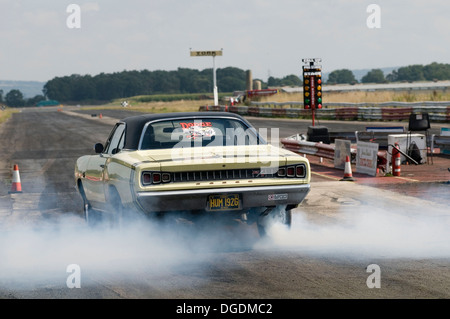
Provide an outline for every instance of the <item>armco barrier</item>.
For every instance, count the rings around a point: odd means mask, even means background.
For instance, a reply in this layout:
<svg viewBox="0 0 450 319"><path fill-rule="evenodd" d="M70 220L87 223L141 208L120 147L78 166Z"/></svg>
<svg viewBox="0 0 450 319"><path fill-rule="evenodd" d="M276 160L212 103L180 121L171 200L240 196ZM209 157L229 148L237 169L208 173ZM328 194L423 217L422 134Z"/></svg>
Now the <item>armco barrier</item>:
<svg viewBox="0 0 450 319"><path fill-rule="evenodd" d="M285 117L287 113L287 109L272 109L272 116L277 117Z"/></svg>
<svg viewBox="0 0 450 319"><path fill-rule="evenodd" d="M299 154L307 154L325 158L334 159L334 146L332 145L314 142L306 141L300 141L295 139L289 138L284 138L280 140L285 149L292 151Z"/></svg>
<svg viewBox="0 0 450 319"><path fill-rule="evenodd" d="M247 115L254 116L259 116L260 112L259 111L260 109L264 111L264 110L268 111L270 109L265 108L253 107L248 107L247 113L249 114Z"/></svg>
<svg viewBox="0 0 450 319"><path fill-rule="evenodd" d="M303 140L299 140L297 135L296 137L295 135L290 137L281 139L281 142L284 148L291 151L296 153L302 155L306 154L330 159L334 159L335 147L334 145L320 143L307 141ZM386 155L385 151L378 151L377 156L377 167L385 169L387 164ZM351 147L350 151L352 159L356 159L357 148Z"/></svg>
<svg viewBox="0 0 450 319"><path fill-rule="evenodd" d="M334 109L335 113L335 119L340 120L356 120L358 119L358 115L359 109L356 107L347 107L345 108L340 108Z"/></svg>
<svg viewBox="0 0 450 319"><path fill-rule="evenodd" d="M384 120L404 120L409 119L410 114L412 113L413 109L414 108L410 107L405 108L401 107L397 108L381 108L381 119Z"/></svg>
<svg viewBox="0 0 450 319"><path fill-rule="evenodd" d="M368 103L339 103L340 107L330 108L328 103L324 108L315 110L315 118L320 119L353 120L370 121L374 120L383 121L399 121L408 120L411 113L428 113L431 121L440 122L450 122L450 102L425 102L421 103L385 102L373 107L374 103L370 107ZM296 118L303 117L307 118L311 116L311 111L301 108L283 107L287 105L292 106L295 102L272 103L269 105L275 105L278 107L266 107L270 104L257 103L253 102L251 106L225 106L221 105L215 106L200 106L199 111L227 111L246 116L281 117ZM302 104L298 101L297 104Z"/></svg>
<svg viewBox="0 0 450 319"><path fill-rule="evenodd" d="M326 108L355 107L425 107L444 107L450 106L450 101L434 101L412 102L405 102L389 101L387 102L363 102L359 103L341 102L324 102L323 105ZM303 108L303 102L298 101L278 102L257 102L253 101L250 105L254 106L276 108L287 108L291 107L298 108Z"/></svg>

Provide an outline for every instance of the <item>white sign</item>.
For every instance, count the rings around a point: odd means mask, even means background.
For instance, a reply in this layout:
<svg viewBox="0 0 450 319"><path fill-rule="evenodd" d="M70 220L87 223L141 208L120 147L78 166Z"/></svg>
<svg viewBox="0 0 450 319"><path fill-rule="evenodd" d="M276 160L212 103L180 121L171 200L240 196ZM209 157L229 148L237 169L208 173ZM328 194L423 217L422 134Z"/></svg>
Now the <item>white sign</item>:
<svg viewBox="0 0 450 319"><path fill-rule="evenodd" d="M222 51L190 51L190 55L193 56L222 56Z"/></svg>
<svg viewBox="0 0 450 319"><path fill-rule="evenodd" d="M351 158L351 142L348 140L342 140L336 139L335 142L334 163L334 167L340 169L345 169L346 156L350 156L348 157Z"/></svg>
<svg viewBox="0 0 450 319"><path fill-rule="evenodd" d="M379 145L378 143L364 142L358 142L357 144L356 167L356 171L359 173L368 174L366 175L376 176L377 170L377 157L378 153Z"/></svg>
<svg viewBox="0 0 450 319"><path fill-rule="evenodd" d="M303 57L302 62L306 63L317 62L322 62L322 59L320 58L304 58Z"/></svg>

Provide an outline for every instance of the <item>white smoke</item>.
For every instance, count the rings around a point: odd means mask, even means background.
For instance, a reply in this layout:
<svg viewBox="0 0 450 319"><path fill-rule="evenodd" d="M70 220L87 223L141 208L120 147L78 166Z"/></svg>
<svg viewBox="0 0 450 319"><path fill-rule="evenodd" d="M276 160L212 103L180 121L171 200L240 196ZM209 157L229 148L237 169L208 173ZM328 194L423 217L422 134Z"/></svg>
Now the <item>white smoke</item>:
<svg viewBox="0 0 450 319"><path fill-rule="evenodd" d="M330 254L368 257L430 258L450 256L450 210L448 206L436 204L426 200L420 200L407 196L397 202L384 201L380 196L370 200L378 204L367 206L363 204L369 199L365 196L355 199L360 205L355 206L351 205L347 206L343 205L334 215L328 215L326 224L310 218L314 213L302 211L302 206L293 213L292 227L288 230L282 225L276 225L270 231L271 245L318 254ZM261 248L269 242L260 242L256 247Z"/></svg>
<svg viewBox="0 0 450 319"><path fill-rule="evenodd" d="M302 206L294 211L291 230L277 223L269 232L269 238L261 240L258 236L256 228L236 222L210 224L206 222L199 227L190 224L164 227L147 220L128 224L119 230L106 227L88 227L80 216L68 214L57 221L41 222L36 224L18 225L0 229L0 288L8 287L13 290L33 288L37 285L65 287L68 274L66 268L75 263L81 270L83 287L103 281L109 283L118 280L138 280L141 276L152 281L152 285L166 285L168 281L172 287L192 284L192 279L187 280L167 281L175 272L194 270L201 280L208 280L207 276L201 275L211 261L230 251L263 250L270 252L282 249L298 251L299 255L308 254L323 256L336 255L358 257L382 257L429 258L450 256L450 214L447 206L432 205L427 200L415 201L411 197L399 202L394 210L389 201L381 201L382 196L376 196L376 205L363 195L350 198L348 206L343 205L339 211L331 213L306 211ZM316 214L325 218L315 218Z"/></svg>
<svg viewBox="0 0 450 319"><path fill-rule="evenodd" d="M239 240L223 240L231 234L207 228L200 234L189 226L165 227L147 220L128 224L119 229L105 226L91 227L86 225L80 217L62 217L58 222L44 223L32 226L16 226L0 232L0 286L8 286L16 289L23 285L32 286L38 283L56 284L64 286L69 275L66 271L67 266L74 264L80 267L84 279L94 280L106 277L110 281L119 280L127 276L165 276L178 267L201 265L212 251L224 251L233 249L233 245L240 245Z"/></svg>
<svg viewBox="0 0 450 319"><path fill-rule="evenodd" d="M114 279L125 274L133 275L142 272L148 275L162 275L169 272L172 267L178 267L193 260L199 262L202 258L190 244L185 239L188 234L159 228L149 222L128 225L120 229L116 229L105 227L92 228L78 221L74 227L70 218L63 219L56 224L41 225L33 227L19 226L3 231L0 235L0 283L1 287L10 283L12 287L16 288L23 284L33 285L38 282L48 282L55 281L63 285L68 275L66 271L68 265L75 264L79 266L84 277L98 278L108 274Z"/></svg>

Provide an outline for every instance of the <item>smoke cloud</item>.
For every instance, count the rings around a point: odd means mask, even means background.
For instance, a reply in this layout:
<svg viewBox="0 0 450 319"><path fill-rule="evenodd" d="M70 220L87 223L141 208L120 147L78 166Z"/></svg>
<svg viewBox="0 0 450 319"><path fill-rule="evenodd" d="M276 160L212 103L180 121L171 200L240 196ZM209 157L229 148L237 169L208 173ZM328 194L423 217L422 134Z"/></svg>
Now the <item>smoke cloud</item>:
<svg viewBox="0 0 450 319"><path fill-rule="evenodd" d="M331 213L321 212L308 212L301 206L294 211L290 230L280 224L273 225L269 232L269 238L260 239L256 228L235 221L211 223L206 222L199 225L185 223L165 227L148 220L132 222L119 229L104 226L88 227L79 215L67 214L56 221L43 221L36 224L3 228L0 233L0 287L14 290L29 289L36 285L66 288L66 280L70 274L66 270L69 265L78 265L81 270L83 287L104 280L108 282L130 278L137 281L141 273L148 278L156 278L152 285L165 284L161 278L169 278L174 272L194 270L200 280L209 280L200 275L212 261L220 257L222 253L250 250L278 251L282 249L298 251L300 255L307 254L322 256L349 256L357 258L377 257L398 258L431 258L450 257L450 239L448 206L397 206L394 213L387 203L381 203L377 206L366 206L367 198L356 198L357 205L342 206L339 211ZM180 279L169 284L181 286L191 284L192 278L184 282ZM327 215L326 222L319 218L310 218L316 214ZM421 201L426 204L431 202Z"/></svg>
<svg viewBox="0 0 450 319"><path fill-rule="evenodd" d="M207 263L217 257L216 253L245 250L250 249L259 238L257 234L248 230L250 226L237 222L225 222L192 224L187 222L163 225L146 219L127 223L121 228L112 228L106 224L100 224L93 227L86 224L82 218L77 215L69 215L50 222L40 222L32 226L24 225L10 227L0 232L0 287L15 291L23 289L28 291L37 287L58 287L66 290L66 280L72 274L67 271L68 265L77 265L81 270L81 287L96 285L100 282L112 283L125 280L138 281L141 277L151 281L152 286L165 285L169 282L173 287L193 284L191 279L170 282L172 274L191 269L200 274Z"/></svg>
<svg viewBox="0 0 450 319"><path fill-rule="evenodd" d="M314 221L310 218L312 213L303 212L301 206L293 216L292 226L289 230L282 225L274 225L270 232L271 244L275 246L299 250L316 254L327 254L360 257L426 258L450 257L450 216L448 206L444 205L435 205L425 200L419 201L420 205L416 205L413 196L408 200L407 196L404 201L399 201L396 205L386 202L379 198L377 206L354 206L350 205L341 207L339 211L327 216L328 223ZM360 203L364 203L369 200L365 197L355 199ZM256 247L262 247L269 244L260 242ZM330 218L335 222L329 222Z"/></svg>

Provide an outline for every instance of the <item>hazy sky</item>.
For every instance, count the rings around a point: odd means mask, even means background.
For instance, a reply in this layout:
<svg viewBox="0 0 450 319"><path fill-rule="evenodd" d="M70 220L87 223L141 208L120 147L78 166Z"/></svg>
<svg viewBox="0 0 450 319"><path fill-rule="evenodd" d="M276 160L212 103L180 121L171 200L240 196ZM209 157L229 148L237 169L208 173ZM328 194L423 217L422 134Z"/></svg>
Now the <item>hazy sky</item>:
<svg viewBox="0 0 450 319"><path fill-rule="evenodd" d="M189 50L223 50L223 56L215 58L217 69L230 66L252 70L253 77L267 80L268 76L281 77L291 74L301 75L302 58L322 57L323 73L343 68L354 69L378 68L437 62L450 64L450 0L325 0L321 1L287 0L130 0L126 1L110 0L87 1L77 0L0 0L0 80L24 80L47 81L57 76L119 72L125 70L175 70L179 67L203 70L212 67L212 57L190 57ZM80 6L80 28L69 28L67 22L73 12L66 12L70 3ZM379 20L381 28L369 28L366 21L376 12L367 10L370 4L377 4L380 9Z"/></svg>

